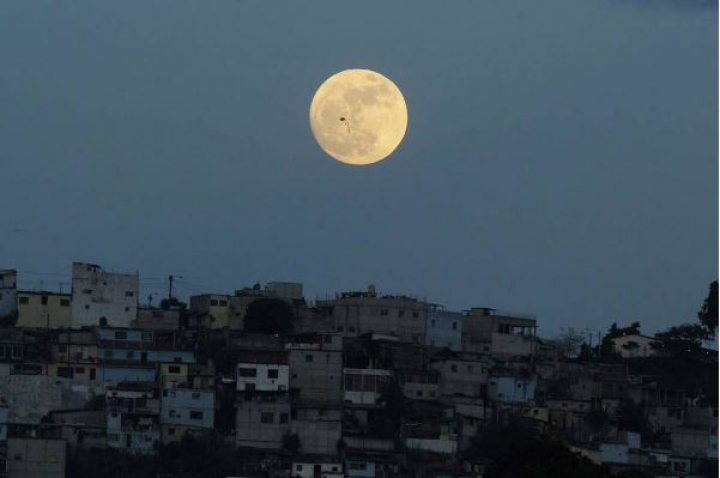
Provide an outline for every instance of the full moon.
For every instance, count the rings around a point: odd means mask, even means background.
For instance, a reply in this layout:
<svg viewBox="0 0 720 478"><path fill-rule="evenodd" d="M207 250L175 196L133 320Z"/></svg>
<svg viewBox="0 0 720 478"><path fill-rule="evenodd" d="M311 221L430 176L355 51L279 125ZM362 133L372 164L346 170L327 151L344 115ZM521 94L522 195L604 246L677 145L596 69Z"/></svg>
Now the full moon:
<svg viewBox="0 0 720 478"><path fill-rule="evenodd" d="M342 162L353 165L368 165L385 159L398 147L406 132L408 115L405 100L399 89L391 80L376 72L364 69L350 69L338 73L330 77L319 87L312 100L309 115L312 132L321 148L330 156Z"/></svg>

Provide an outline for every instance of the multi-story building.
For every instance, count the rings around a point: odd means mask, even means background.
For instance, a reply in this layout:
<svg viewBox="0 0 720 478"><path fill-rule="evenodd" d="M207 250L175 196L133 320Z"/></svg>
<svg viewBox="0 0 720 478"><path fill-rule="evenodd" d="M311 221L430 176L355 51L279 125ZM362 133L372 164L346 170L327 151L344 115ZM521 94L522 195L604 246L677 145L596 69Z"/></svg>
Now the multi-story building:
<svg viewBox="0 0 720 478"><path fill-rule="evenodd" d="M139 277L137 273L130 274L107 272L98 265L75 262L72 267L72 327L91 326L103 326L130 327L137 317L139 285Z"/></svg>
<svg viewBox="0 0 720 478"><path fill-rule="evenodd" d="M50 328L50 329L70 327L72 310L71 303L71 295L61 293L45 291L18 291L17 296L17 305L18 317L16 325L19 327L36 328Z"/></svg>
<svg viewBox="0 0 720 478"><path fill-rule="evenodd" d="M343 397L342 387L343 381L343 345L342 334L308 334L290 337L285 346L289 352L288 361L290 368L290 375L289 384L292 396L301 401L343 403Z"/></svg>
<svg viewBox="0 0 720 478"><path fill-rule="evenodd" d="M448 350L442 350L430 359L430 370L438 371L440 379L439 385L440 393L445 396L461 395L467 397L477 397L484 396L492 362L486 358L476 356L472 357Z"/></svg>
<svg viewBox="0 0 720 478"><path fill-rule="evenodd" d="M516 357L530 357L535 354L537 345L536 333L537 329L537 322L533 316L498 311L490 308L472 308L464 317L462 332L463 351L475 353L489 354L496 358L509 359Z"/></svg>
<svg viewBox="0 0 720 478"><path fill-rule="evenodd" d="M290 368L288 364L288 351L246 351L238 355L236 382L236 388L238 392L289 392L289 382Z"/></svg>
<svg viewBox="0 0 720 478"><path fill-rule="evenodd" d="M251 392L239 395L236 404L236 446L242 448L275 449L281 449L284 445L283 440L290 432L290 423L291 409L288 392Z"/></svg>
<svg viewBox="0 0 720 478"><path fill-rule="evenodd" d="M133 454L156 454L156 445L160 440L160 401L156 384L152 382L133 382L131 383L120 383L116 386L107 387L106 396L107 428L107 446L111 448L117 448Z"/></svg>
<svg viewBox="0 0 720 478"><path fill-rule="evenodd" d="M445 347L455 351L462 351L462 334L463 314L459 312L446 311L441 306L432 306L429 310L425 332L425 345L436 347Z"/></svg>
<svg viewBox="0 0 720 478"><path fill-rule="evenodd" d="M3 318L12 314L17 310L17 271L13 269L0 269L0 318Z"/></svg>
<svg viewBox="0 0 720 478"><path fill-rule="evenodd" d="M425 344L426 325L431 304L405 296L378 296L372 285L367 292L351 292L343 293L331 300L318 300L315 305L318 310L337 332L346 337L354 337L371 332L385 334L397 337L400 341L419 344Z"/></svg>
<svg viewBox="0 0 720 478"><path fill-rule="evenodd" d="M162 426L162 438L164 442L180 440L184 435L203 433L213 429L214 423L215 390L204 390L188 388L164 388L161 394L161 409L160 422Z"/></svg>
<svg viewBox="0 0 720 478"><path fill-rule="evenodd" d="M218 329L230 327L234 314L230 306L230 300L231 296L227 294L204 294L202 295L194 296L190 298L190 311L197 324L214 329Z"/></svg>

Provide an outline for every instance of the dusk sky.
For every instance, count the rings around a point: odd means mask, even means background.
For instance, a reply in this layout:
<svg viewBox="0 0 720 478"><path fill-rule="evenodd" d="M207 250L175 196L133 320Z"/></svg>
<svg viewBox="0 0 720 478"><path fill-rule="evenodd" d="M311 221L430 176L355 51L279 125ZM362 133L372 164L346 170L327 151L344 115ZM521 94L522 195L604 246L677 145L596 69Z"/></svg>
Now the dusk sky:
<svg viewBox="0 0 720 478"><path fill-rule="evenodd" d="M646 333L694 319L718 266L718 14L716 1L526 0L307 2L108 0L4 0L0 4L0 268L18 268L21 287L54 289L68 280L72 260L97 263L119 271L140 271L146 293L165 291L161 278L173 273L191 284L229 292L261 280L303 281L308 299L376 284L381 292L415 295L457 310L483 305L537 315L541 335L552 335L561 327L605 329L614 321L640 320ZM385 161L366 167L347 166L330 158L316 144L307 121L312 94L328 76L348 68L368 68L389 77L402 91L408 104L408 131L400 147Z"/></svg>

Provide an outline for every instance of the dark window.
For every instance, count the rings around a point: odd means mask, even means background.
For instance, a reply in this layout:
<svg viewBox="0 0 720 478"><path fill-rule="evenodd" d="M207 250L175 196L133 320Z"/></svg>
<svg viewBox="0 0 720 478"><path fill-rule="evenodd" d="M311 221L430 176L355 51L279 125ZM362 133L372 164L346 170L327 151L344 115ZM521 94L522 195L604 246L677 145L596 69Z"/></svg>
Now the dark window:
<svg viewBox="0 0 720 478"><path fill-rule="evenodd" d="M135 294L131 291L126 291L125 294L126 297L133 297L134 295Z"/></svg>
<svg viewBox="0 0 720 478"><path fill-rule="evenodd" d="M457 330L457 322L453 322L452 326L453 330Z"/></svg>
<svg viewBox="0 0 720 478"><path fill-rule="evenodd" d="M29 297L25 296L21 296L20 298L19 296L19 303L22 304L28 304L29 302Z"/></svg>
<svg viewBox="0 0 720 478"><path fill-rule="evenodd" d="M88 310L90 309L90 306L89 305L85 305L85 309ZM101 321L101 325L103 325L102 322L103 318L101 318L100 321ZM107 323L108 322L105 322L105 326Z"/></svg>
<svg viewBox="0 0 720 478"><path fill-rule="evenodd" d="M134 351L127 351L126 355L127 359L134 359Z"/></svg>
<svg viewBox="0 0 720 478"><path fill-rule="evenodd" d="M190 411L190 419L195 420L202 420L203 418L203 412L199 411Z"/></svg>
<svg viewBox="0 0 720 478"><path fill-rule="evenodd" d="M60 345L58 349L59 351L59 352L63 353L67 352L67 346L63 345Z"/></svg>
<svg viewBox="0 0 720 478"><path fill-rule="evenodd" d="M403 310L399 310L398 312L398 316L400 317L404 317L405 313L405 311Z"/></svg>
<svg viewBox="0 0 720 478"><path fill-rule="evenodd" d="M218 300L211 300L210 303L211 306L218 306Z"/></svg>
<svg viewBox="0 0 720 478"><path fill-rule="evenodd" d="M83 292L85 294L92 294L93 291L90 289L84 289Z"/></svg>
<svg viewBox="0 0 720 478"><path fill-rule="evenodd" d="M169 366L168 371L169 373L176 374L180 373L180 367L178 366Z"/></svg>
<svg viewBox="0 0 720 478"><path fill-rule="evenodd" d="M415 311L417 312L413 312L413 316L414 318L418 318L419 316L419 312Z"/></svg>
<svg viewBox="0 0 720 478"><path fill-rule="evenodd" d="M453 364L451 366L451 372L457 372L457 365Z"/></svg>
<svg viewBox="0 0 720 478"><path fill-rule="evenodd" d="M228 304L229 303L225 300L221 300L220 299L219 304L222 307L226 307Z"/></svg>
<svg viewBox="0 0 720 478"><path fill-rule="evenodd" d="M116 331L114 334L114 338L119 340L123 340L127 339L127 333L123 331Z"/></svg>
<svg viewBox="0 0 720 478"><path fill-rule="evenodd" d="M85 372L85 368L83 367L76 367L75 369L75 373L80 374L84 374Z"/></svg>
<svg viewBox="0 0 720 478"><path fill-rule="evenodd" d="M257 370L253 368L238 368L238 376L241 377L256 377L257 375Z"/></svg>
<svg viewBox="0 0 720 478"><path fill-rule="evenodd" d="M282 424L287 423L289 418L287 413L281 413L279 417L279 422Z"/></svg>
<svg viewBox="0 0 720 478"><path fill-rule="evenodd" d="M328 344L332 342L332 336L328 335L325 335L324 338L324 343Z"/></svg>
<svg viewBox="0 0 720 478"><path fill-rule="evenodd" d="M130 308L129 307L125 307L125 312L129 312L130 310Z"/></svg>
<svg viewBox="0 0 720 478"><path fill-rule="evenodd" d="M69 307L70 305L70 300L66 299L61 299L60 302L60 306L63 307Z"/></svg>
<svg viewBox="0 0 720 478"><path fill-rule="evenodd" d="M278 377L278 369L268 369L267 372L267 377L273 379L279 378Z"/></svg>
<svg viewBox="0 0 720 478"><path fill-rule="evenodd" d="M309 363L312 362L313 362L314 358L313 355L309 354L305 356L305 361Z"/></svg>
<svg viewBox="0 0 720 478"><path fill-rule="evenodd" d="M73 369L70 367L58 367L57 369L57 373L58 377L72 378L73 376Z"/></svg>
<svg viewBox="0 0 720 478"><path fill-rule="evenodd" d="M173 428L168 428L168 434L169 436L173 436L175 433L175 429Z"/></svg>
<svg viewBox="0 0 720 478"><path fill-rule="evenodd" d="M387 316L388 314L388 310L386 309L381 309L380 314L382 316Z"/></svg>
<svg viewBox="0 0 720 478"><path fill-rule="evenodd" d="M47 305L48 303L48 297L46 296L42 296L41 299L41 304L43 305Z"/></svg>
<svg viewBox="0 0 720 478"><path fill-rule="evenodd" d="M344 327L342 326L337 326L336 328L337 332L342 332L344 331Z"/></svg>
<svg viewBox="0 0 720 478"><path fill-rule="evenodd" d="M271 412L262 412L261 415L261 423L269 424L273 423L274 419L273 413Z"/></svg>
<svg viewBox="0 0 720 478"><path fill-rule="evenodd" d="M355 328L351 326L349 328L348 326L348 331L351 332L355 332Z"/></svg>

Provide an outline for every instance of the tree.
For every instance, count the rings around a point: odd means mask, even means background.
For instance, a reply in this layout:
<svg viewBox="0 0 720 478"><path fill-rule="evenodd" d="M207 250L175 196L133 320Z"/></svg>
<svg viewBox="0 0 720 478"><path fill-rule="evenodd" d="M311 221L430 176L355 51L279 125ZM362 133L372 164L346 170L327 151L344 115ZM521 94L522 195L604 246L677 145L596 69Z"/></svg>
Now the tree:
<svg viewBox="0 0 720 478"><path fill-rule="evenodd" d="M566 329L562 327L560 333L555 338L551 340L551 343L555 345L562 356L567 357L576 357L580 353L581 347L585 340L584 336L576 331L574 328L571 327Z"/></svg>
<svg viewBox="0 0 720 478"><path fill-rule="evenodd" d="M700 350L702 346L702 341L709 338L708 331L703 325L686 323L678 326L674 326L663 332L656 333L655 338L661 342L658 344L653 344L653 347L665 352L674 357L681 355L691 354Z"/></svg>
<svg viewBox="0 0 720 478"><path fill-rule="evenodd" d="M271 334L285 334L291 332L293 328L294 314L292 306L288 303L282 300L273 298L261 298L250 303L244 321L244 328L245 332Z"/></svg>
<svg viewBox="0 0 720 478"><path fill-rule="evenodd" d="M628 335L640 334L640 321L633 321L630 326L621 328L617 326L617 322L612 324L607 334L603 337L599 346L600 350L600 357L604 359L620 356L614 349L613 346L612 339Z"/></svg>
<svg viewBox="0 0 720 478"><path fill-rule="evenodd" d="M698 317L702 325L706 328L709 337L714 337L718 324L718 281L713 281L710 285L708 295L703 304L702 308L698 313Z"/></svg>

